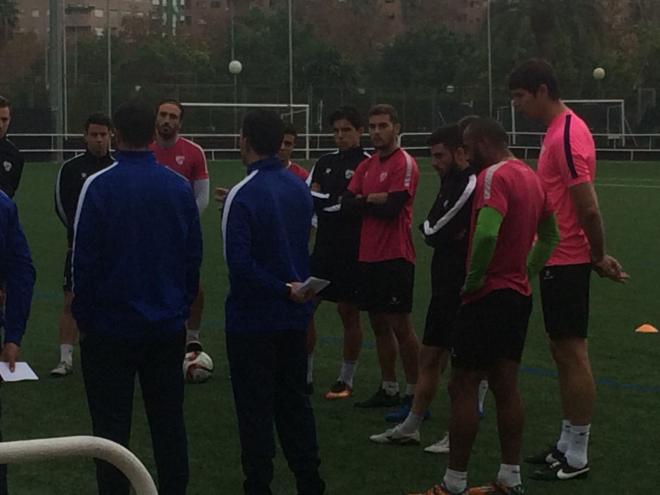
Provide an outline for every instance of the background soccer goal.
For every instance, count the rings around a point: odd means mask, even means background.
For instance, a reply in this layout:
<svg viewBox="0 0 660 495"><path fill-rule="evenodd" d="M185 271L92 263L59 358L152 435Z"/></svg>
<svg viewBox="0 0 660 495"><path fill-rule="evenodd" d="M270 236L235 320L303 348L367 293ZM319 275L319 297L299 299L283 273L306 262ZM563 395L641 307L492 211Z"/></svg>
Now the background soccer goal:
<svg viewBox="0 0 660 495"><path fill-rule="evenodd" d="M181 102L186 111L184 133L193 136L198 143L204 147L207 152L217 149L229 149L238 150L237 140L243 115L250 110L261 108L266 109L271 109L279 113L284 121L293 123L299 135L299 139L297 148L304 151L305 160L310 158L310 108L308 104L241 103Z"/></svg>

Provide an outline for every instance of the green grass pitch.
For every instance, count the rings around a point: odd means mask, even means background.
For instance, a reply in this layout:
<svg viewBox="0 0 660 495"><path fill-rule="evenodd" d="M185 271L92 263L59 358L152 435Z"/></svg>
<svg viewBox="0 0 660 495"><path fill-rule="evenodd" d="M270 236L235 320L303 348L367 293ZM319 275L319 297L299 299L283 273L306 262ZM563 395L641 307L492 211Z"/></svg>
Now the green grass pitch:
<svg viewBox="0 0 660 495"><path fill-rule="evenodd" d="M608 251L619 258L633 278L627 286L620 286L594 277L590 331L593 366L599 384L590 455L592 470L589 480L557 485L526 481L529 494L655 493L660 480L660 472L655 464L660 428L656 421L660 399L660 381L657 369L660 344L660 335L640 335L632 332L640 323L660 324L657 256L660 239L660 167L655 163L602 162L599 167L598 190L606 224ZM40 382L9 384L2 387L3 416L2 429L6 441L91 433L76 348L74 375L65 379L51 379L47 373L58 361L57 325L62 302L61 285L66 234L53 210L53 185L58 167L52 163L27 165L17 199L38 272L34 303L22 353L41 377ZM352 401L324 402L322 394L335 379L340 360L341 325L333 305L323 304L317 314L319 340L315 360L316 394L313 398L322 460L322 474L327 481L329 494L398 494L425 488L442 479L447 457L424 454L421 449L381 446L369 443L368 436L384 430L383 411L353 409ZM223 311L228 279L221 252L220 217L214 204L203 214L205 249L202 279L207 293L202 338L216 365L215 376L208 384L186 387L186 411L191 469L190 494L241 494L241 474L237 432L224 348ZM555 438L560 424L557 384L536 303L531 323L520 380L526 409L524 453L530 453ZM15 495L62 495L94 493L94 469L91 459L74 459L10 466L10 490ZM490 396L470 465L470 481L476 485L495 477L499 464L494 405ZM413 322L420 336L429 295L430 251L415 234L418 255ZM372 334L365 319L365 344L357 373L355 398L363 398L375 391L379 379ZM153 473L150 440L141 401L136 399L131 447ZM444 379L432 409L433 417L422 426L422 441L425 445L436 441L445 429L448 402ZM427 160L420 160L421 179L415 207L416 224L422 219L433 201L439 183ZM241 179L245 169L237 162L219 162L211 164L212 185L231 185ZM294 484L282 454L278 452L273 490L277 494L294 494ZM524 466L524 477L531 472Z"/></svg>

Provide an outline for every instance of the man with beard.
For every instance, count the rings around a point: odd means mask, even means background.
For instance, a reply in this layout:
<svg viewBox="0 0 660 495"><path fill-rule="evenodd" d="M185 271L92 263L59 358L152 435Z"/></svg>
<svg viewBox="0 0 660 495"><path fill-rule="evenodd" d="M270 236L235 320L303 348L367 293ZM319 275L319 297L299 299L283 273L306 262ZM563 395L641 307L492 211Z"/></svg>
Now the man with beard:
<svg viewBox="0 0 660 495"><path fill-rule="evenodd" d="M100 113L91 114L86 122L84 138L87 148L86 152L67 161L63 164L58 174L55 189L55 201L56 213L66 228L68 248L65 260L63 292L64 290L64 306L59 320L60 343L60 360L58 365L50 371L51 376L60 377L67 376L73 372L73 349L77 336L77 329L71 310L71 303L73 299L71 257L73 244L75 215L79 197L84 184L88 177L109 166L115 161L110 152L110 146L112 135L112 125L109 117Z"/></svg>
<svg viewBox="0 0 660 495"><path fill-rule="evenodd" d="M540 180L532 169L514 157L507 147L508 136L499 123L489 119L480 119L470 124L465 132L464 139L470 161L479 172L474 198L467 275L463 289L463 303L456 317L452 341L452 374L449 386L451 402L449 463L442 483L425 492L429 495L467 495L467 466L478 429L477 394L479 384L485 373L495 398L502 462L496 481L480 492L504 495L520 495L524 493L520 471L520 458L523 424L523 409L517 381L532 303L529 276L538 273L559 240L556 222ZM533 248L535 236L539 239Z"/></svg>
<svg viewBox="0 0 660 495"><path fill-rule="evenodd" d="M427 218L420 227L426 243L434 249L431 267L432 294L427 313L425 329L419 359L419 378L413 402L403 422L385 432L369 437L373 442L402 445L420 442L419 430L437 390L440 373L444 372L448 362L453 321L461 303L461 288L465 279L465 268L473 193L477 182L475 173L468 163L466 152L462 142L461 127L456 124L437 129L428 139L432 166L441 178L442 185ZM449 442L446 438L427 448L430 453L448 452Z"/></svg>
<svg viewBox="0 0 660 495"><path fill-rule="evenodd" d="M355 407L369 408L398 406L400 402L399 387L396 377L397 347L401 356L406 380L405 401L411 403L417 381L419 344L412 326L411 316L414 284L415 254L411 231L413 204L419 178L419 171L414 158L397 145L401 127L396 110L391 105L381 104L373 106L369 113L369 134L377 153L359 165L342 200L342 208L361 214L362 220L358 260L360 273L359 294L361 309L368 311L375 338L381 373L381 383L377 392L369 399L356 403Z"/></svg>
<svg viewBox="0 0 660 495"><path fill-rule="evenodd" d="M209 177L206 159L203 149L195 143L179 135L184 115L184 108L178 100L168 99L163 101L158 105L156 121L156 139L151 146L157 161L182 175L189 180L194 193L200 216L208 205L209 199ZM204 292L200 281L200 287L196 298L190 309L190 316L187 322L187 352L202 352L202 346L200 340L200 329L204 303Z"/></svg>

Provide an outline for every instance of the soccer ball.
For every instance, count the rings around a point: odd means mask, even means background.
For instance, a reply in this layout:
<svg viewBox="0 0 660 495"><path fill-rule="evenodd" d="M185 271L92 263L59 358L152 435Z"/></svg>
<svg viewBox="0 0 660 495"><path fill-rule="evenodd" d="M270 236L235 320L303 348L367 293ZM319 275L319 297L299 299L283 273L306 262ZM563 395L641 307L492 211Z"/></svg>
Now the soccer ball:
<svg viewBox="0 0 660 495"><path fill-rule="evenodd" d="M207 353L196 351L186 353L183 362L183 369L184 379L189 383L203 383L212 377L214 365L212 358Z"/></svg>

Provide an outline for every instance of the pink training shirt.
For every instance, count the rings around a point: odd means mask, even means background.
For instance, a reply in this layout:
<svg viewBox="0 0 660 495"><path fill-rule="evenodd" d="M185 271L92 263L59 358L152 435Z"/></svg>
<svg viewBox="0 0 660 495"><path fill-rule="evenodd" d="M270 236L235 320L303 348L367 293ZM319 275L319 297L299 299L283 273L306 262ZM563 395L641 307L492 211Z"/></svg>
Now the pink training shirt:
<svg viewBox="0 0 660 495"><path fill-rule="evenodd" d="M512 289L528 297L531 293L527 270L527 257L532 247L540 220L553 214L550 203L537 174L525 163L516 159L509 159L486 168L479 174L474 195L472 229L470 239L470 253L479 210L485 207L490 207L498 211L503 218L498 235L495 251L486 272L483 286L478 290L463 297L464 302L470 302L480 299L495 290Z"/></svg>
<svg viewBox="0 0 660 495"><path fill-rule="evenodd" d="M538 173L556 216L561 239L548 262L547 266L591 263L590 245L586 235L579 223L576 210L570 194L570 187L595 180L596 170L596 156L594 140L585 122L569 110L557 116L550 124L546 133L538 163Z"/></svg>
<svg viewBox="0 0 660 495"><path fill-rule="evenodd" d="M363 217L358 258L360 262L378 262L402 258L415 264L415 251L412 238L413 205L419 178L418 166L414 158L404 150L400 148L384 160L376 153L359 164L347 189L356 195L367 196L372 193L390 193L407 191L409 197L403 209L394 220L386 220L370 216Z"/></svg>
<svg viewBox="0 0 660 495"><path fill-rule="evenodd" d="M155 141L151 144L150 148L155 154L157 162L175 171L188 179L191 183L195 181L209 178L206 158L203 149L195 143L182 137L178 137L175 143L172 147L166 148L161 146Z"/></svg>

